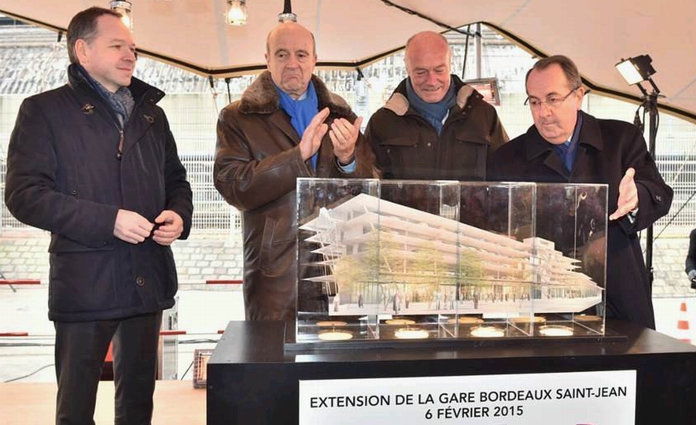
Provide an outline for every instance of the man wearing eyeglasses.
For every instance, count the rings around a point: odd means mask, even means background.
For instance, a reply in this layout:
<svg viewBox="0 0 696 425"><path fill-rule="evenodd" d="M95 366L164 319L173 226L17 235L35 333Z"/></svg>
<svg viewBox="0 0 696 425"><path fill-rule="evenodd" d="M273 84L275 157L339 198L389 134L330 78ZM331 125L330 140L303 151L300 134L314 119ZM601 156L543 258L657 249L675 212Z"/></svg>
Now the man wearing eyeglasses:
<svg viewBox="0 0 696 425"><path fill-rule="evenodd" d="M671 188L666 185L646 147L645 141L639 129L630 123L613 120L601 120L581 111L582 99L585 93L577 66L568 58L558 55L539 60L526 75L527 101L535 123L527 132L505 144L494 153L489 169L490 180L562 183L603 183L608 185L608 223L606 273L606 317L626 320L654 329L655 325L650 283L640 247L638 232L648 227L669 211L673 193Z"/></svg>

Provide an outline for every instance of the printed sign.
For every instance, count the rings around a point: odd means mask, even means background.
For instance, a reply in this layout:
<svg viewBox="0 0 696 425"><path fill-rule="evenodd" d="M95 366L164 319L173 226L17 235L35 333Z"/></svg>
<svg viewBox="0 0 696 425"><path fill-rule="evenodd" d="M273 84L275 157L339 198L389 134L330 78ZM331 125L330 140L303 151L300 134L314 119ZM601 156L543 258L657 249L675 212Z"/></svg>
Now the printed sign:
<svg viewBox="0 0 696 425"><path fill-rule="evenodd" d="M633 425L635 421L636 370L618 371L572 372L562 373L460 376L300 381L299 420L300 425L314 425L320 423L329 423L333 425L376 424L445 424L462 423L480 425L534 425L543 424L566 425Z"/></svg>

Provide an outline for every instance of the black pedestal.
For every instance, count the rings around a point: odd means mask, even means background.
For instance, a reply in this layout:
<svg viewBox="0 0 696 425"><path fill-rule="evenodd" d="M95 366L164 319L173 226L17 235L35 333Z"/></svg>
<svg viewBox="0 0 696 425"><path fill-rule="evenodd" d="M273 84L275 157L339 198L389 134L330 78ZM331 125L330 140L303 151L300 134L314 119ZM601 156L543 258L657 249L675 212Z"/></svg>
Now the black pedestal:
<svg viewBox="0 0 696 425"><path fill-rule="evenodd" d="M625 339L610 338L605 341L492 341L455 347L421 347L322 350L306 353L284 350L284 322L230 322L208 363L207 370L207 424L296 424L299 420L299 380L417 377L545 373L562 372L635 370L637 375L636 390L636 424L647 425L666 424L675 425L696 423L696 347L656 332L624 322L609 321L606 328L617 334L626 335Z"/></svg>

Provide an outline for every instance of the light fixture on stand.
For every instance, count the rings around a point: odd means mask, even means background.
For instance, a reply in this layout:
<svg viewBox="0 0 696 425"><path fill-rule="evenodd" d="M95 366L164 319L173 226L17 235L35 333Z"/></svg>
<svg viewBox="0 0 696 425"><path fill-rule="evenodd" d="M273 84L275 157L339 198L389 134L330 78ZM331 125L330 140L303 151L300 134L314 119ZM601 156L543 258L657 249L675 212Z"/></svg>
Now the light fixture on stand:
<svg viewBox="0 0 696 425"><path fill-rule="evenodd" d="M132 6L131 1L121 0L113 0L109 2L110 9L121 14L121 19L126 26L133 32L133 20L131 12Z"/></svg>
<svg viewBox="0 0 696 425"><path fill-rule="evenodd" d="M246 5L246 0L227 0L226 22L229 25L235 26L239 26L246 25L248 16Z"/></svg>
<svg viewBox="0 0 696 425"><path fill-rule="evenodd" d="M627 59L623 59L615 65L617 69L629 85L637 85L642 94L642 102L635 114L634 123L644 132L645 114L648 113L649 119L649 128L648 146L649 152L654 161L655 153L656 138L659 125L659 114L657 101L660 91L651 77L656 72L651 64L652 60L649 55L642 55ZM652 286L653 279L653 225L647 227L646 242L645 261L649 276L649 281ZM651 90L649 93L640 83L646 81L651 85ZM641 123L639 112L643 107L643 119Z"/></svg>
<svg viewBox="0 0 696 425"><path fill-rule="evenodd" d="M283 12L278 15L278 21L280 22L284 22L288 21L297 22L297 16L296 14L292 12L291 0L284 0L284 8Z"/></svg>

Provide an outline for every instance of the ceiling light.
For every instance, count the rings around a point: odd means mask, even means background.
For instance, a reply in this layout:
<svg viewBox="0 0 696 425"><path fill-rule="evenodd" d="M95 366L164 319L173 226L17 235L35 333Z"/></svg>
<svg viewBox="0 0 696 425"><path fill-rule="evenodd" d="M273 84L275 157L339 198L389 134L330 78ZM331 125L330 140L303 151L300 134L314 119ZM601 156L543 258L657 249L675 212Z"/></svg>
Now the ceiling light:
<svg viewBox="0 0 696 425"><path fill-rule="evenodd" d="M228 4L226 14L226 24L234 26L241 26L246 24L248 16L247 11L246 4L246 0L227 0Z"/></svg>
<svg viewBox="0 0 696 425"><path fill-rule="evenodd" d="M132 5L130 1L120 0L113 0L109 2L110 9L121 14L121 19L126 26L133 32L133 21L132 17L131 12Z"/></svg>
<svg viewBox="0 0 696 425"><path fill-rule="evenodd" d="M288 21L297 22L297 16L296 14L292 12L291 0L284 0L284 9L282 13L278 14L278 21L280 22L284 22Z"/></svg>

